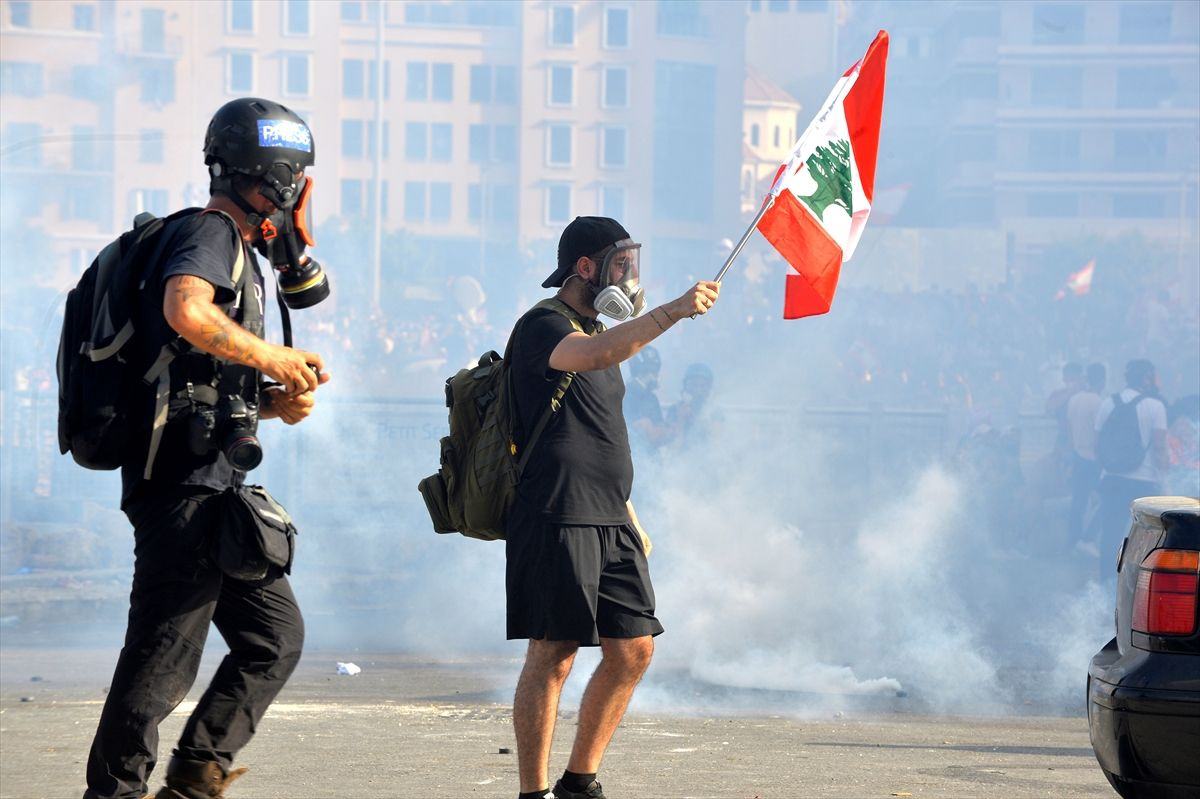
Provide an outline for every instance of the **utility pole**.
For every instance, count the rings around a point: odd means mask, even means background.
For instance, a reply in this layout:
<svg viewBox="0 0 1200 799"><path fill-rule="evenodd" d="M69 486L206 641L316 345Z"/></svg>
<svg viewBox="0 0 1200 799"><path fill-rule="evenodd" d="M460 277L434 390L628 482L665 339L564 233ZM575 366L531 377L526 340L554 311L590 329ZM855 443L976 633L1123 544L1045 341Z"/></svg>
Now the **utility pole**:
<svg viewBox="0 0 1200 799"><path fill-rule="evenodd" d="M383 220L382 209L383 192L382 187L383 166L382 161L384 129L383 106L383 93L385 78L384 44L385 4L377 4L375 68L375 115L372 159L374 167L371 187L373 200L372 205L371 257L372 269L372 303L375 311L381 311L382 239Z"/></svg>

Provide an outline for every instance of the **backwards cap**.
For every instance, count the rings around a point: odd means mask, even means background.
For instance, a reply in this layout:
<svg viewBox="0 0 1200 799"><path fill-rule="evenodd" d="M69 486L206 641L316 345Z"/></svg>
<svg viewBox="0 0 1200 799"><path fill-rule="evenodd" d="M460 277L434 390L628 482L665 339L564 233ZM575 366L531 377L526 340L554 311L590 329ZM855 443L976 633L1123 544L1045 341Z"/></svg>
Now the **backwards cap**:
<svg viewBox="0 0 1200 799"><path fill-rule="evenodd" d="M566 279L571 273L579 258L595 255L618 241L631 238L626 230L615 220L607 217L581 216L574 219L564 230L559 241L557 255L558 267L541 285L545 288L562 286Z"/></svg>

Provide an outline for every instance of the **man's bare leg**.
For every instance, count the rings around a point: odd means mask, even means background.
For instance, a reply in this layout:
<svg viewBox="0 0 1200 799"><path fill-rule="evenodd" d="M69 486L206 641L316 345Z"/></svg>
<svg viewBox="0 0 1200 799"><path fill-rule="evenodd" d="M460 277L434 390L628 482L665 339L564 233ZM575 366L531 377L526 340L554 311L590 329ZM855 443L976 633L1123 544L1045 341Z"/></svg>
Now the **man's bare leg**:
<svg viewBox="0 0 1200 799"><path fill-rule="evenodd" d="M520 792L530 792L549 787L549 758L561 689L571 669L578 647L577 641L562 641L530 640L524 665L518 683L514 700L513 717L518 753Z"/></svg>
<svg viewBox="0 0 1200 799"><path fill-rule="evenodd" d="M629 639L601 638L602 659L589 681L581 703L576 735L567 770L579 774L597 773L605 751L626 710L635 688L650 663L654 647L652 635Z"/></svg>

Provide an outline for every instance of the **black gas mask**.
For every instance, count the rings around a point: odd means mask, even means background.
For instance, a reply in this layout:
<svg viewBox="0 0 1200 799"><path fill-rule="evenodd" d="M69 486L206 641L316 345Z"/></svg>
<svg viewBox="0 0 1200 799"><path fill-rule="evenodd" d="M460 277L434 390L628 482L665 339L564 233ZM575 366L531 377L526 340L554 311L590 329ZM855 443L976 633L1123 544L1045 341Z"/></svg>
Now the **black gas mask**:
<svg viewBox="0 0 1200 799"><path fill-rule="evenodd" d="M263 177L258 191L276 206L276 211L259 222L259 233L254 242L256 248L278 272L279 287L285 304L292 309L308 308L326 299L330 293L329 283L320 263L305 254L305 248L316 244L309 232L307 218L308 202L313 186L313 178L305 177L295 178L287 164L276 164Z"/></svg>

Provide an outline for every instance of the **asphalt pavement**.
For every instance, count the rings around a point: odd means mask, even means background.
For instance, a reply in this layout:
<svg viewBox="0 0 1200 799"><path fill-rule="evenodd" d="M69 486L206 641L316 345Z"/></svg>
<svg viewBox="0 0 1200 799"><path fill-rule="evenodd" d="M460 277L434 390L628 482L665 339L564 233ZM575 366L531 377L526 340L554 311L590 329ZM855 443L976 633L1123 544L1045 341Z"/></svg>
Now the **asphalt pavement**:
<svg viewBox="0 0 1200 799"><path fill-rule="evenodd" d="M1113 796L1091 753L1085 717L1031 715L978 718L934 716L906 709L902 696L887 702L861 702L852 697L809 698L732 692L688 684L686 675L653 668L641 692L651 699L633 708L610 747L600 777L611 799L790 799L794 797L904 797L1065 799ZM229 792L229 799L433 799L465 797L512 799L517 793L517 769L509 700L520 663L509 657L438 661L393 654L308 653L237 763L251 769ZM87 752L116 655L111 650L7 648L0 648L0 799L78 799L82 794ZM162 725L160 754L165 760L186 716L216 665L207 657L197 684L183 705ZM556 732L551 769L564 768L574 730L576 693L568 690ZM337 662L353 662L363 670L354 676L337 673ZM691 695L687 710L670 708L668 696Z"/></svg>

